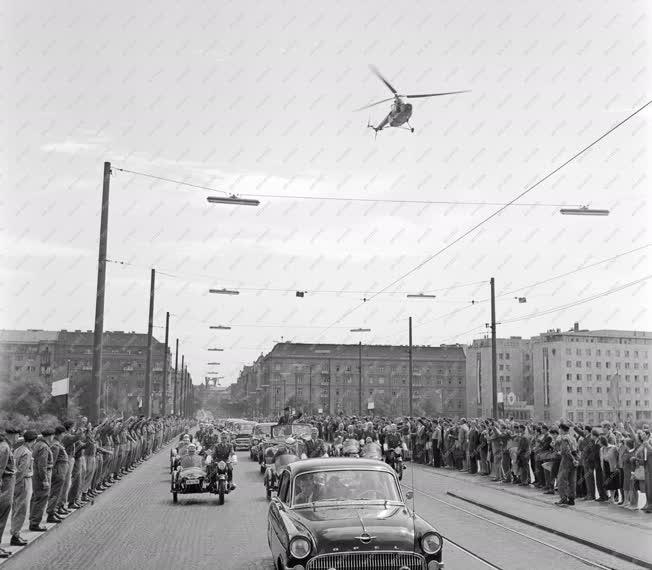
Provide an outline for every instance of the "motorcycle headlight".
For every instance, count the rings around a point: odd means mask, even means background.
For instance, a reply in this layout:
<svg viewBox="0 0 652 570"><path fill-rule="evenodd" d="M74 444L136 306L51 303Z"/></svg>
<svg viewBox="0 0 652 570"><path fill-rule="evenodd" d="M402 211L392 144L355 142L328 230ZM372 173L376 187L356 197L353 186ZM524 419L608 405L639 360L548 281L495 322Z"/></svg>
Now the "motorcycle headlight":
<svg viewBox="0 0 652 570"><path fill-rule="evenodd" d="M311 548L311 544L309 540L303 537L297 537L292 539L289 545L289 550L291 555L297 559L301 559L306 557L310 554Z"/></svg>
<svg viewBox="0 0 652 570"><path fill-rule="evenodd" d="M219 461L217 465L218 469L223 470L227 469L226 468L226 463L223 461Z"/></svg>
<svg viewBox="0 0 652 570"><path fill-rule="evenodd" d="M421 547L425 553L431 555L435 554L441 550L442 546L442 538L439 534L432 532L424 534L424 535L421 539Z"/></svg>

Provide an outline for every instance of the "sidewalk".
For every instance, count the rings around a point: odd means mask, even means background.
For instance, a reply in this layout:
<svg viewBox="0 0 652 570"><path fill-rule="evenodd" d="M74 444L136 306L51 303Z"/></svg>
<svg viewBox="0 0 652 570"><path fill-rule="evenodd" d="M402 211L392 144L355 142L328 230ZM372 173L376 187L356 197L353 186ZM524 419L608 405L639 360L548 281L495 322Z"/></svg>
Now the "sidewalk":
<svg viewBox="0 0 652 570"><path fill-rule="evenodd" d="M543 495L541 491L532 487L521 487L492 481L484 476L466 474L462 472L418 466L417 471L421 474L429 474L434 478L447 478L450 482L447 486L447 494L480 507L563 536L623 558L631 557L633 562L641 562L652 569L652 516L639 511L632 511L613 504L590 501L576 501L576 506L562 508L554 505L559 495Z"/></svg>

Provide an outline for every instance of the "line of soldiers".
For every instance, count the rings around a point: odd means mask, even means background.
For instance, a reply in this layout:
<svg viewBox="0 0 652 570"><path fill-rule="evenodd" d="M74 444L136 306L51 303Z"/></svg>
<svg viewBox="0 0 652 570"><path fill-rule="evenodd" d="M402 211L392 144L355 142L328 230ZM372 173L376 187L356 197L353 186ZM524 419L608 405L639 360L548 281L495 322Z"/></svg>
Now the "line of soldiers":
<svg viewBox="0 0 652 570"><path fill-rule="evenodd" d="M10 515L10 546L23 546L28 543L20 534L29 512L29 531L42 532L48 529L42 525L44 514L48 523L59 523L71 512L82 507L99 494L110 487L184 429L183 420L172 416L164 418L146 418L142 417L108 419L93 427L85 416L76 421L67 420L54 428L46 427L38 433L33 430L22 431L9 424L0 430L0 543ZM0 546L0 558L7 558L12 553Z"/></svg>

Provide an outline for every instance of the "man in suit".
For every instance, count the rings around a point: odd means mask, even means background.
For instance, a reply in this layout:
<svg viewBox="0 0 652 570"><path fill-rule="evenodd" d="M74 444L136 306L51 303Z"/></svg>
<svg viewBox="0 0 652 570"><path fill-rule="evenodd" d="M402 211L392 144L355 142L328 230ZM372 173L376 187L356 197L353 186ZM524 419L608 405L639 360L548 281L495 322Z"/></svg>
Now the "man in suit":
<svg viewBox="0 0 652 570"><path fill-rule="evenodd" d="M33 458L32 499L30 505L29 530L36 532L43 532L48 529L41 525L44 512L47 505L51 487L51 483L53 462L53 458L50 446L53 440L54 432L51 428L45 428L41 433L41 438L36 441L32 450Z"/></svg>

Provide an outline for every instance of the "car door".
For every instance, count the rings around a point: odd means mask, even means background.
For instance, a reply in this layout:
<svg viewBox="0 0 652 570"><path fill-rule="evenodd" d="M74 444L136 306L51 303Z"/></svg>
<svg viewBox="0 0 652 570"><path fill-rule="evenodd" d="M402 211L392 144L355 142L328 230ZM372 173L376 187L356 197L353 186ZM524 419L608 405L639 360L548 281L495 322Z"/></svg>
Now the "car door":
<svg viewBox="0 0 652 570"><path fill-rule="evenodd" d="M278 549L284 552L287 547L288 543L288 534L281 513L287 508L287 504L289 500L290 476L289 471L283 471L280 478L278 495L272 499L269 511L269 523L270 543L275 544ZM274 546L271 551L275 552Z"/></svg>

